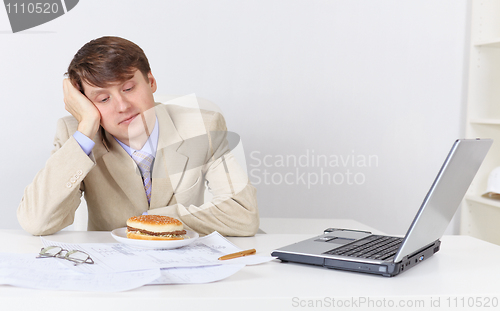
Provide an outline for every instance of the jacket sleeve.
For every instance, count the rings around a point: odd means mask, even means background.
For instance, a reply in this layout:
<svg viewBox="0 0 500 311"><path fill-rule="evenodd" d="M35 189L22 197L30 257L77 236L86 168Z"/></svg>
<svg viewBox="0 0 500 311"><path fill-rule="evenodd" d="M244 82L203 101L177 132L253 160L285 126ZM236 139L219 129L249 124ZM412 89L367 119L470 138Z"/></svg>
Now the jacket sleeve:
<svg viewBox="0 0 500 311"><path fill-rule="evenodd" d="M45 235L54 233L73 223L75 212L79 205L84 186L82 181L94 165L94 161L84 153L77 141L71 136L76 129L72 121L77 121L64 118L58 121L53 151L44 168L37 173L32 183L25 188L23 197L17 211L18 220L23 229L34 235Z"/></svg>
<svg viewBox="0 0 500 311"><path fill-rule="evenodd" d="M245 171L231 152L228 141L225 121L221 114L215 112L207 125L207 130L210 148L207 153L207 161L204 167L204 175L209 191L213 196L212 200L199 206L192 205L186 206L179 203L169 206L149 210L150 214L166 215L180 219L185 225L202 234L208 234L215 231L227 236L253 236L259 228L259 218L256 194L256 190L250 183Z"/></svg>

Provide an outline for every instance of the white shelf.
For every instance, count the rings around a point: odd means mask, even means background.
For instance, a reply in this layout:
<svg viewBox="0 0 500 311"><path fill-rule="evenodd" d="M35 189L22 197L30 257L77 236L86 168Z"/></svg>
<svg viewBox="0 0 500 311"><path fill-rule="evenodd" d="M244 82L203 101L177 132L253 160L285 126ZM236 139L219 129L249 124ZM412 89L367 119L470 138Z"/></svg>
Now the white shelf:
<svg viewBox="0 0 500 311"><path fill-rule="evenodd" d="M471 124L475 124L492 125L500 125L500 119L496 119L478 118L474 118L476 119L472 119L469 121Z"/></svg>
<svg viewBox="0 0 500 311"><path fill-rule="evenodd" d="M467 194L464 198L468 201L479 203L481 204L499 208L500 210L500 197L499 199L495 199L481 196L479 195Z"/></svg>
<svg viewBox="0 0 500 311"><path fill-rule="evenodd" d="M479 47L487 47L496 48L500 48L500 37L496 37L498 38L494 38L487 40L482 40L475 43L474 46Z"/></svg>
<svg viewBox="0 0 500 311"><path fill-rule="evenodd" d="M500 245L500 199L484 197L480 195L487 189L488 176L493 169L500 166L500 91L499 87L500 77L500 0L472 0L471 35L471 42L469 60L469 72L467 110L466 137L473 137L492 138L495 142L472 183L462 205L461 223L460 230L461 234L467 234Z"/></svg>

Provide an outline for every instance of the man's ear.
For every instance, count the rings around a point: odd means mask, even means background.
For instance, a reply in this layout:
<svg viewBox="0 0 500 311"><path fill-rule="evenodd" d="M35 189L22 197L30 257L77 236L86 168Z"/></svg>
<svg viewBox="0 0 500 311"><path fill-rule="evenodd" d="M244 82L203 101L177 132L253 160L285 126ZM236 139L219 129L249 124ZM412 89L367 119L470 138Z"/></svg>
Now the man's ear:
<svg viewBox="0 0 500 311"><path fill-rule="evenodd" d="M153 75L151 71L148 74L148 81L152 91L152 93L155 93L157 89L157 85L156 80Z"/></svg>

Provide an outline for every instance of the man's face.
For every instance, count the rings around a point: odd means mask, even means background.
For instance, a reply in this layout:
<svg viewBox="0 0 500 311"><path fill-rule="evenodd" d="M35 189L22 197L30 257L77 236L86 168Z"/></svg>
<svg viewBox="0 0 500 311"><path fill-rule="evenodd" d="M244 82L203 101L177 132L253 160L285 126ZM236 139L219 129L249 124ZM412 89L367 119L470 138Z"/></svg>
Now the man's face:
<svg viewBox="0 0 500 311"><path fill-rule="evenodd" d="M85 82L82 83L85 94L100 112L101 117L100 124L105 130L119 140L135 149L141 149L154 126L156 118L154 112L154 99L153 94L157 89L156 81L150 71L146 80L140 71L136 70L134 76L129 80L113 84L105 88L94 87ZM146 134L143 121L145 119L149 133Z"/></svg>

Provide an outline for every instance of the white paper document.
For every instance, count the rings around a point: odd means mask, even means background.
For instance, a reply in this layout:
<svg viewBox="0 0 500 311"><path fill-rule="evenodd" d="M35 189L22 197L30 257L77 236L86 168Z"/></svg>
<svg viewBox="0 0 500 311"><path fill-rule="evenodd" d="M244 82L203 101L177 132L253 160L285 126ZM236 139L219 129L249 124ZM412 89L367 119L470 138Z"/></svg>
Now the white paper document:
<svg viewBox="0 0 500 311"><path fill-rule="evenodd" d="M139 248L134 246L118 243L89 243L73 244L57 242L42 238L42 244L45 246L59 246L68 250L80 250L90 255L96 264L83 264L75 266L70 261L61 261L67 267L79 272L90 273L106 273L130 271L149 269L164 268L196 267L225 264L246 264L246 261L254 265L258 259L257 256L247 256L233 260L219 261L218 258L231 253L243 251L237 247L219 234L218 231L206 236L187 246L175 249L166 249L168 250ZM271 257L261 257L260 263L268 261L272 259Z"/></svg>
<svg viewBox="0 0 500 311"><path fill-rule="evenodd" d="M215 282L226 278L234 274L246 266L243 264L232 264L230 265L219 265L199 267L171 268L161 269L161 276L148 284L197 284Z"/></svg>
<svg viewBox="0 0 500 311"><path fill-rule="evenodd" d="M125 272L98 274L80 273L64 267L54 259L44 258L36 258L31 254L20 254L0 253L0 284L36 289L51 290L80 291L114 292L130 290L145 285L176 284L196 284L220 281L234 274L243 268L245 264L239 264L181 268L155 269Z"/></svg>
<svg viewBox="0 0 500 311"><path fill-rule="evenodd" d="M152 282L162 276L160 269L153 269L147 270L116 273L90 274L79 273L66 268L58 263L63 259L49 258L36 258L34 254L22 254L0 253L0 284L37 289L52 290L113 292L130 290Z"/></svg>
<svg viewBox="0 0 500 311"><path fill-rule="evenodd" d="M38 289L55 290L100 291L106 292L125 291L145 285L210 283L224 279L236 273L248 264L256 264L269 261L273 257L249 256L221 261L217 258L241 250L218 233L215 232L207 236L200 238L196 242L182 248L165 250L140 248L120 243L85 243L79 244L55 242L41 237L42 245L47 246L59 246L67 250L81 250L90 255L95 264L82 264L76 265L70 261L58 258L37 258L37 254L22 254L0 253L0 284Z"/></svg>

